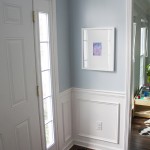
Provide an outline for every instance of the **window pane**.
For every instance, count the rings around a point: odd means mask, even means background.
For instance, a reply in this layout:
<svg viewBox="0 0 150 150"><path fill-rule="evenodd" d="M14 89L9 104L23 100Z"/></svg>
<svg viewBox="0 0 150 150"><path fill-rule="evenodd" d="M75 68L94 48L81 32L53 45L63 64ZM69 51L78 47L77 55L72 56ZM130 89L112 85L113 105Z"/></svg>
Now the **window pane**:
<svg viewBox="0 0 150 150"><path fill-rule="evenodd" d="M49 28L48 21L49 23L48 17L48 13L39 12L39 31L40 43L39 41L40 47L41 67L42 84L43 98L43 102L44 118L45 130L46 140L46 144L47 148L48 148L54 144L54 134L53 117L53 110L52 101L53 101L52 97L51 86L51 78L50 61L50 55L49 38Z"/></svg>
<svg viewBox="0 0 150 150"><path fill-rule="evenodd" d="M40 33L40 41L48 41L49 40L48 36L49 36L48 32L49 34L48 23L48 14L46 13L39 13L39 25L40 31L39 29Z"/></svg>
<svg viewBox="0 0 150 150"><path fill-rule="evenodd" d="M40 43L40 47L41 57L41 70L44 71L42 70L46 70L50 69L50 57L49 48L49 44L47 43Z"/></svg>
<svg viewBox="0 0 150 150"><path fill-rule="evenodd" d="M49 122L49 123L45 125L45 129L46 137L47 148L51 146L53 143L54 145L54 133L53 122Z"/></svg>
<svg viewBox="0 0 150 150"><path fill-rule="evenodd" d="M44 100L44 114L45 124L53 120L53 114L52 103L52 99L53 98L49 97L45 99Z"/></svg>
<svg viewBox="0 0 150 150"><path fill-rule="evenodd" d="M43 94L43 98L45 98L49 96L51 96L51 82L50 71L49 70L47 71L42 72L42 82Z"/></svg>

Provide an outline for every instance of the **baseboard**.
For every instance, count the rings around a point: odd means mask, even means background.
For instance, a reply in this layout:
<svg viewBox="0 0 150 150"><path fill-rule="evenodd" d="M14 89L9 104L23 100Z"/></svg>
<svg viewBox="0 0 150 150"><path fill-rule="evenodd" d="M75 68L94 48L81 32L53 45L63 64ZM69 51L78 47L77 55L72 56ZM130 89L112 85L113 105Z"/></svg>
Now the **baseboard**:
<svg viewBox="0 0 150 150"><path fill-rule="evenodd" d="M104 145L96 144L91 142L81 141L83 140L77 141L79 140L74 140L74 145L76 145L84 147L95 150L123 150L121 149L115 148Z"/></svg>
<svg viewBox="0 0 150 150"><path fill-rule="evenodd" d="M70 142L68 142L64 148L61 150L70 150L73 146L74 145L73 140L70 140Z"/></svg>

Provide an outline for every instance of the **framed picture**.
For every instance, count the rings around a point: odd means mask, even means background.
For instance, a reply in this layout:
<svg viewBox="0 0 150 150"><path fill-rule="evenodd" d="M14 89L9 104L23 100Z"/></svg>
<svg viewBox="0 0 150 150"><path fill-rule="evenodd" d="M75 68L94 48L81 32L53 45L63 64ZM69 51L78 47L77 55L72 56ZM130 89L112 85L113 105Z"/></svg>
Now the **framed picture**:
<svg viewBox="0 0 150 150"><path fill-rule="evenodd" d="M85 69L91 70L108 71L114 71L114 52L115 32L115 28L111 27L112 28L82 28L82 68Z"/></svg>

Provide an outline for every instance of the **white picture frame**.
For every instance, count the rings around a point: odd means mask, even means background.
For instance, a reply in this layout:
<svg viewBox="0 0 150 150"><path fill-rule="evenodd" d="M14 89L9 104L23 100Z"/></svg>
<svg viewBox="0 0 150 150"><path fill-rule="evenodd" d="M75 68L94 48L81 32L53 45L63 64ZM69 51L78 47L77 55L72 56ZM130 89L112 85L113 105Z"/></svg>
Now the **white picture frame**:
<svg viewBox="0 0 150 150"><path fill-rule="evenodd" d="M115 28L113 27L109 28L82 28L82 69L92 70L103 71L114 71L114 56L115 38Z"/></svg>

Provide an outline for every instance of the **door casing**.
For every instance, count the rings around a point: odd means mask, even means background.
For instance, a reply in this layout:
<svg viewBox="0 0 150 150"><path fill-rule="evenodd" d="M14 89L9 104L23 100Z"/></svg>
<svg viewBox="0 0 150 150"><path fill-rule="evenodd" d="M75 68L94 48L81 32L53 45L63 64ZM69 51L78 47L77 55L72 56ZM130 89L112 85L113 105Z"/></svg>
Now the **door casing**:
<svg viewBox="0 0 150 150"><path fill-rule="evenodd" d="M133 59L132 54L132 16L133 4L133 0L126 0L126 66L125 71L126 73L125 78L126 76L125 81L126 99L126 109L125 115L126 113L125 119L126 117L125 124L125 129L124 136L125 134L124 141L124 150L128 150L130 145L131 130L131 126L132 110L132 85L131 87L132 81L132 62L133 64L132 57Z"/></svg>

